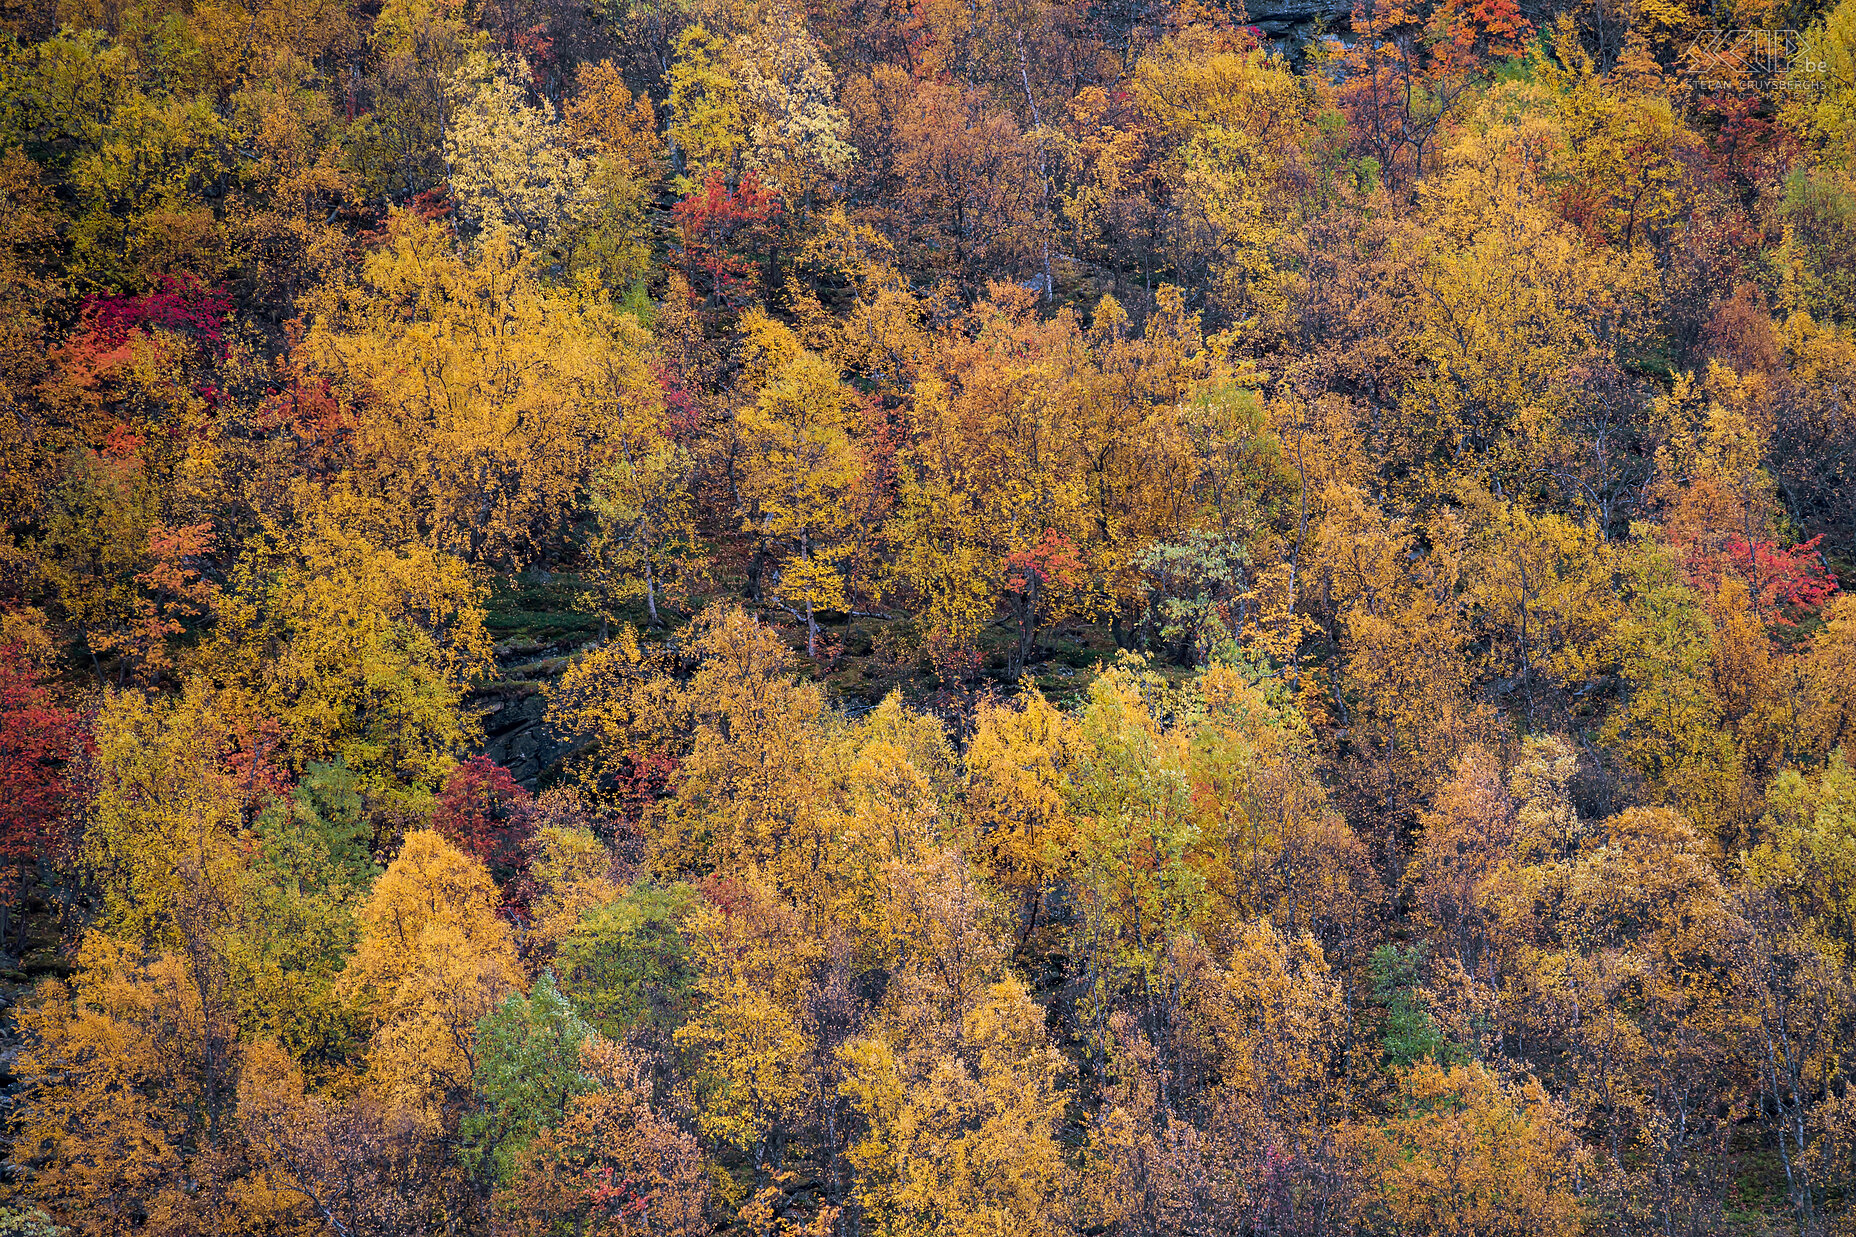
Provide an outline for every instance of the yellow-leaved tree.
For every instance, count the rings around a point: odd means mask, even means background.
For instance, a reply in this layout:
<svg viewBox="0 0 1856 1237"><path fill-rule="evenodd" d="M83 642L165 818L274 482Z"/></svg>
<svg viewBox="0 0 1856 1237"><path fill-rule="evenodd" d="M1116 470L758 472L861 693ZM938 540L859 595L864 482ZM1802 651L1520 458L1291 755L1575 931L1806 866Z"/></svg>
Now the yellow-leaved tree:
<svg viewBox="0 0 1856 1237"><path fill-rule="evenodd" d="M339 982L338 991L362 1006L373 1029L368 1055L369 1085L382 1097L436 1125L455 1113L468 1095L475 1066L474 1038L477 1021L525 983L506 924L498 915L499 894L485 867L428 829L407 833L398 854L357 913L363 934Z"/></svg>
<svg viewBox="0 0 1856 1237"><path fill-rule="evenodd" d="M1020 946L1026 945L1045 926L1047 897L1074 862L1075 830L1065 792L1072 768L1081 751L1073 722L1033 689L1009 705L986 701L978 709L965 760L966 855L1004 894L1017 902Z"/></svg>
<svg viewBox="0 0 1856 1237"><path fill-rule="evenodd" d="M314 301L302 350L310 369L327 380L355 415L354 462L346 480L391 521L393 544L416 542L477 564L516 569L557 544L588 479L609 458L610 438L631 410L662 398L645 362L643 327L606 301L544 287L534 256L516 247L506 232L491 230L476 249L460 249L436 226L401 211L388 223L389 242L369 255L349 279L321 289Z"/></svg>
<svg viewBox="0 0 1856 1237"><path fill-rule="evenodd" d="M848 1156L858 1175L853 1194L881 1232L932 1232L971 1237L1010 1232L1034 1237L1066 1231L1070 1171L1056 1136L1065 1102L1061 1085L1068 1071L1063 1056L1048 1044L1042 1008L1030 999L1021 982L1010 977L988 988L960 1023L955 1049L944 1054L911 1050L911 1045L879 1033L854 1041L843 1050L849 1072L842 1089L868 1123L868 1131L851 1149Z"/></svg>
<svg viewBox="0 0 1856 1237"><path fill-rule="evenodd" d="M798 681L791 667L792 656L778 635L735 606L714 606L700 615L689 634L689 650L698 666L679 696L686 723L674 795L655 806L649 818L655 864L666 879L711 873L736 879L761 878L801 905L815 920L825 915L841 858L842 819L835 805L837 746L828 741L838 724L816 686Z"/></svg>
<svg viewBox="0 0 1856 1237"><path fill-rule="evenodd" d="M802 347L792 330L756 313L746 323L757 365L767 375L755 401L737 415L743 527L780 559L778 581L770 590L804 611L808 655L817 655L817 611L847 609L842 562L848 555L857 512L852 502L863 464L849 433L855 421L855 405L835 368L823 356Z"/></svg>
<svg viewBox="0 0 1856 1237"><path fill-rule="evenodd" d="M1507 1083L1480 1063L1445 1068L1425 1057L1400 1075L1396 1114L1386 1124L1361 1131L1360 1150L1377 1187L1362 1198L1362 1221L1390 1225L1395 1231L1506 1237L1572 1237L1581 1230L1583 1207L1576 1187L1587 1153L1574 1139L1555 1104L1532 1078Z"/></svg>
<svg viewBox="0 0 1856 1237"><path fill-rule="evenodd" d="M434 792L474 724L462 709L462 692L491 663L481 585L459 558L415 541L402 541L379 505L340 490L322 495L305 485L295 495L298 519L291 525L272 524L252 545L238 568L236 592L212 655L214 664L281 723L286 754L296 763L340 760L376 793L412 787Z"/></svg>
<svg viewBox="0 0 1856 1237"><path fill-rule="evenodd" d="M676 1041L694 1060L698 1127L707 1138L748 1155L757 1188L778 1149L796 1125L807 1099L805 1064L811 1045L801 1021L800 1002L805 994L808 965L815 951L797 915L774 899L764 887L738 883L718 890L718 900L699 907L688 928L699 973L696 988L699 1013L676 1032Z"/></svg>
<svg viewBox="0 0 1856 1237"><path fill-rule="evenodd" d="M288 1205L239 1180L235 1112L238 1085L237 1024L222 985L202 987L186 952L147 952L93 931L82 942L71 984L52 983L21 1022L34 1041L19 1063L22 1075L35 1083L35 1098L20 1132L37 1149L38 1168L30 1194L85 1236L118 1233L142 1223L169 1232L259 1233L288 1222Z"/></svg>

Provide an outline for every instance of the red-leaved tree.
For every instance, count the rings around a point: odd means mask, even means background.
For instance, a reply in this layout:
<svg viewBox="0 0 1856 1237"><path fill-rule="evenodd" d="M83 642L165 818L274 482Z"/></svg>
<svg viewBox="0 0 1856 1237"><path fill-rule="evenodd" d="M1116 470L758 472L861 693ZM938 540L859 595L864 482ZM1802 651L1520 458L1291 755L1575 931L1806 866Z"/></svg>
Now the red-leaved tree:
<svg viewBox="0 0 1856 1237"><path fill-rule="evenodd" d="M1083 564L1074 544L1068 537L1054 530L1047 530L1041 540L1032 547L1008 555L1004 562L1007 587L1012 591L1018 615L1019 641L1014 671L1030 657L1039 623L1052 616L1083 581Z"/></svg>
<svg viewBox="0 0 1856 1237"><path fill-rule="evenodd" d="M1387 187L1396 191L1410 184L1423 172L1447 123L1469 91L1485 78L1493 61L1519 54L1533 30L1513 0L1445 0L1427 16L1420 5L1399 0L1356 0L1352 18L1353 43L1340 58L1342 76L1335 96L1349 122L1350 139L1356 153L1373 158Z"/></svg>
<svg viewBox="0 0 1856 1237"><path fill-rule="evenodd" d="M532 796L514 780L506 769L480 754L454 766L445 782L431 821L432 828L452 844L483 862L502 892L504 912L518 917L525 916L533 895L530 871L534 817Z"/></svg>
<svg viewBox="0 0 1856 1237"><path fill-rule="evenodd" d="M753 255L770 245L769 224L777 218L780 203L776 195L761 185L755 172L746 172L733 190L719 171L711 171L703 185L672 208L679 230L682 263L692 288L704 293L708 309L741 307L746 301L754 272Z"/></svg>
<svg viewBox="0 0 1856 1237"><path fill-rule="evenodd" d="M17 646L0 646L0 941L4 940L11 921L43 862L56 859L69 848L67 805L70 794L69 767L87 740L78 714L57 704L34 664Z"/></svg>
<svg viewBox="0 0 1856 1237"><path fill-rule="evenodd" d="M1838 587L1837 577L1829 571L1819 547L1823 534L1783 550L1771 541L1749 543L1741 538L1730 538L1725 549L1734 566L1747 578L1758 614L1768 623L1790 627L1802 613L1814 612Z"/></svg>

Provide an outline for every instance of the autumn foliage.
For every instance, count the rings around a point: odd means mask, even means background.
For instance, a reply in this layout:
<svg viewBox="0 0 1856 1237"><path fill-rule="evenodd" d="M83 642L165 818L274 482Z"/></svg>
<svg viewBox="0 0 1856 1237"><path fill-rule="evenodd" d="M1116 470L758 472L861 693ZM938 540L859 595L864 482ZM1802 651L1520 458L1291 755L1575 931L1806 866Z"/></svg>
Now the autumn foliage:
<svg viewBox="0 0 1856 1237"><path fill-rule="evenodd" d="M514 782L508 771L485 757L477 755L455 765L448 774L431 815L431 828L455 846L484 865L503 892L507 906L525 908L533 832L531 793Z"/></svg>
<svg viewBox="0 0 1856 1237"><path fill-rule="evenodd" d="M529 3L506 0L20 0L0 13L0 1235L457 1237L1837 1237L1856 1214L1856 475L1856 0L1724 5L1487 0Z"/></svg>

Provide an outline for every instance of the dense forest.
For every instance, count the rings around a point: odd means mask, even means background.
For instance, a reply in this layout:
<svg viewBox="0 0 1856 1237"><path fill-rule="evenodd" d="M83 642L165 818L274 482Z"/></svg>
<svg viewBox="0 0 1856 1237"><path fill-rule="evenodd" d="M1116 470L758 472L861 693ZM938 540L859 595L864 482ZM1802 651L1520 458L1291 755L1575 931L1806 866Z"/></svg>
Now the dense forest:
<svg viewBox="0 0 1856 1237"><path fill-rule="evenodd" d="M1856 1234L1856 592L1856 248L1856 0L1151 0L4 0L0 42L0 1234L609 1237L1536 1237Z"/></svg>

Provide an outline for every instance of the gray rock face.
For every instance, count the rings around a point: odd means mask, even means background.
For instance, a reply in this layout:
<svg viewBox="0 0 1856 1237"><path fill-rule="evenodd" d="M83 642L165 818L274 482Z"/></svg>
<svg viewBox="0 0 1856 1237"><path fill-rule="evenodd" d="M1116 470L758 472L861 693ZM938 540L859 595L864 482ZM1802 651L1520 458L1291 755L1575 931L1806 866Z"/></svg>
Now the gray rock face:
<svg viewBox="0 0 1856 1237"><path fill-rule="evenodd" d="M1314 37L1318 28L1333 31L1344 29L1348 24L1352 9L1351 0L1247 0L1248 24L1255 26L1281 50L1296 52Z"/></svg>
<svg viewBox="0 0 1856 1237"><path fill-rule="evenodd" d="M525 648L512 655L499 650L499 668L505 677L481 689L473 701L483 720L485 743L482 753L507 769L516 782L533 791L558 764L567 752L542 723L546 707L545 689L563 672L575 647L569 642L543 650L557 655L537 662L534 648Z"/></svg>
<svg viewBox="0 0 1856 1237"><path fill-rule="evenodd" d="M1330 26L1343 23L1350 17L1352 9L1351 0L1249 0L1246 7L1250 23L1267 29L1271 25L1291 26L1313 22L1325 18Z"/></svg>

